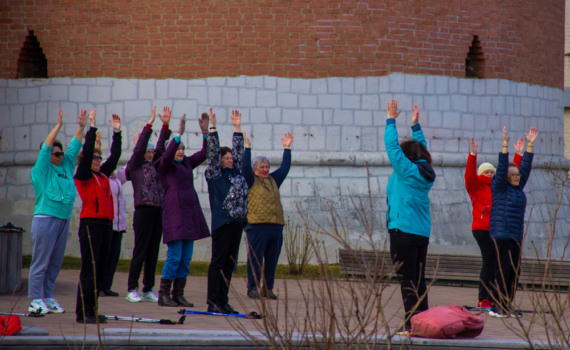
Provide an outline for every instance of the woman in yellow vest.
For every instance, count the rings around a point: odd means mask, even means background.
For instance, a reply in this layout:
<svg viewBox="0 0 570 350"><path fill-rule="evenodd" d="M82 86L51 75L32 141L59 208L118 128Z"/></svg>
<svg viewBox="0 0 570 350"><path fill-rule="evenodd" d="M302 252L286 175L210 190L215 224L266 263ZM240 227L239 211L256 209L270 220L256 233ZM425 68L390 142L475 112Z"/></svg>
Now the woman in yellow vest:
<svg viewBox="0 0 570 350"><path fill-rule="evenodd" d="M246 147L242 167L242 173L246 180L249 190L248 198L249 202L248 209L246 232L249 249L247 269L248 275L248 291L247 295L251 298L259 298L260 294L258 290L260 280L265 282L262 296L277 300L277 296L273 292L275 273L283 242L283 228L285 224L283 210L281 202L279 188L285 179L290 169L291 163L291 152L290 148L293 138L292 133L286 133L282 142L284 149L283 159L280 168L271 173L269 171L269 162L264 156L255 157L252 168L251 155L251 143L244 133ZM261 275L261 267L265 261L263 277Z"/></svg>

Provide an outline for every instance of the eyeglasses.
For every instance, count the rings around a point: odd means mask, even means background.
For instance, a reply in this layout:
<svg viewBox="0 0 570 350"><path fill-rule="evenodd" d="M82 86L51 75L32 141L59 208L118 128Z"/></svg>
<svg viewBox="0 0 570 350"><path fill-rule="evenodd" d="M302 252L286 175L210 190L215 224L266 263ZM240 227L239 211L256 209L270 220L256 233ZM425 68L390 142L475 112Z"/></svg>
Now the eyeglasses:
<svg viewBox="0 0 570 350"><path fill-rule="evenodd" d="M54 152L50 154L54 155L56 157L62 157L64 156L64 152Z"/></svg>
<svg viewBox="0 0 570 350"><path fill-rule="evenodd" d="M521 174L519 173L515 174L511 174L510 176L514 177L515 178L520 178L521 176Z"/></svg>
<svg viewBox="0 0 570 350"><path fill-rule="evenodd" d="M93 161L102 161L103 158L100 156L93 156Z"/></svg>

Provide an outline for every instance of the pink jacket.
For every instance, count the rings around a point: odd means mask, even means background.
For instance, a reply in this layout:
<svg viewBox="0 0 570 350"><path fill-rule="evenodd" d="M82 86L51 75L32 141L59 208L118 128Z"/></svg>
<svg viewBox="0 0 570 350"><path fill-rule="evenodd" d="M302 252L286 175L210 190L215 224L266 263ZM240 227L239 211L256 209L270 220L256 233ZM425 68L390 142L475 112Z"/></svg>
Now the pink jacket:
<svg viewBox="0 0 570 350"><path fill-rule="evenodd" d="M114 206L115 219L113 221L113 230L118 231L122 231L127 230L126 213L126 205L125 200L123 194L123 184L127 181L126 172L126 167L116 171L109 177L109 181L113 198Z"/></svg>

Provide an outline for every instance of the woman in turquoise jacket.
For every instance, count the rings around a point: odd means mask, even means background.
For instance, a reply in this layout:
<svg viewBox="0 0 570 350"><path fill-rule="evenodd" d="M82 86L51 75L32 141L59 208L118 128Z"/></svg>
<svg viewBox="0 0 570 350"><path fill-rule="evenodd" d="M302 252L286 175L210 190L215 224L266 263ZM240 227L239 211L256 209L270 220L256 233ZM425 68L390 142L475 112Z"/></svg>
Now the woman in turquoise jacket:
<svg viewBox="0 0 570 350"><path fill-rule="evenodd" d="M34 188L36 199L31 231L33 242L33 252L29 275L28 297L32 300L28 310L36 313L40 308L42 313L61 313L66 312L53 297L55 282L61 268L68 236L76 192L73 176L77 156L81 149L84 130L88 119L86 110L82 110L78 118L78 128L68 147L67 152L63 152L63 145L56 138L63 125L61 107L58 112L58 122L41 146L39 156L31 172L31 182Z"/></svg>
<svg viewBox="0 0 570 350"><path fill-rule="evenodd" d="M395 121L401 112L397 110L397 102L394 98L388 105L387 114L388 118L386 124L384 139L386 151L390 160L393 170L387 185L387 199L388 203L387 224L390 237L390 251L393 262L398 267L397 276L400 283L405 312L405 330L410 329L410 320L413 315L428 309L428 300L425 279L425 266L431 228L431 219L429 207L430 200L428 194L433 185L435 178L435 173L431 165L431 156L427 149L427 145L419 121L419 111L416 104L413 109L412 127L413 135L412 140L399 143Z"/></svg>

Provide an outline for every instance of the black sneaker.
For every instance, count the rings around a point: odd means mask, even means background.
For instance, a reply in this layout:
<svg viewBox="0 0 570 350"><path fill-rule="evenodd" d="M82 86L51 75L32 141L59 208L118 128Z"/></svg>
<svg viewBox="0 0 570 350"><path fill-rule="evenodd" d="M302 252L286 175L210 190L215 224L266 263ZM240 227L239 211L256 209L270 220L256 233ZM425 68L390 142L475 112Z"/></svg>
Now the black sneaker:
<svg viewBox="0 0 570 350"><path fill-rule="evenodd" d="M247 296L254 299L259 299L259 295L258 291L256 287L255 287L248 289Z"/></svg>
<svg viewBox="0 0 570 350"><path fill-rule="evenodd" d="M498 303L495 303L489 312L489 315L493 317L502 318L506 318L510 317L510 314L505 311Z"/></svg>
<svg viewBox="0 0 570 350"><path fill-rule="evenodd" d="M107 319L106 316L102 315L98 315L99 323L107 323Z"/></svg>
<svg viewBox="0 0 570 350"><path fill-rule="evenodd" d="M109 289L110 290L101 290L99 294L100 297L108 296L111 297L118 297L120 294Z"/></svg>
<svg viewBox="0 0 570 350"><path fill-rule="evenodd" d="M93 316L89 315L86 315L84 319L84 316L82 315L76 317L76 322L82 324L95 324L97 323L97 319Z"/></svg>
<svg viewBox="0 0 570 350"><path fill-rule="evenodd" d="M215 305L211 304L208 307L207 312L218 313L226 313L223 309Z"/></svg>
<svg viewBox="0 0 570 350"><path fill-rule="evenodd" d="M239 312L238 312L231 307L231 305L227 304L222 307L225 313L232 314L239 314Z"/></svg>
<svg viewBox="0 0 570 350"><path fill-rule="evenodd" d="M269 290L265 289L263 291L263 297L268 298L273 300L277 300L278 298L273 292L273 290Z"/></svg>

